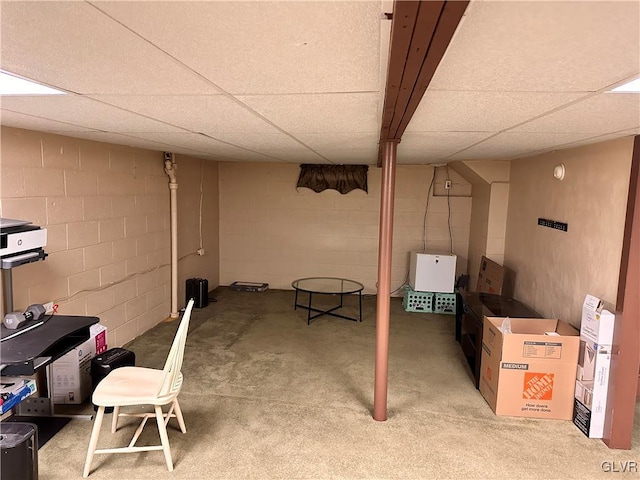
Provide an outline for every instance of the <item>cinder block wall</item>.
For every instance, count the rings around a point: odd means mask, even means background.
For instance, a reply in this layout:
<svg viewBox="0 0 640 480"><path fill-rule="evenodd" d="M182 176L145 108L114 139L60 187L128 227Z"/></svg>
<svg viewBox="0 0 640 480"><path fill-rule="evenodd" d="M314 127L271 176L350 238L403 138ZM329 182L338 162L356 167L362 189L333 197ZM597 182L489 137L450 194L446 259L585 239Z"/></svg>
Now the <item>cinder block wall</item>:
<svg viewBox="0 0 640 480"><path fill-rule="evenodd" d="M24 219L48 229L47 260L13 268L13 310L22 310L32 303L58 302L60 314L97 316L108 329L109 346L121 346L166 318L170 312L170 223L168 178L164 172L163 153L88 141L56 135L2 127L0 205L2 217ZM211 235L211 227L205 226L205 236L211 256L190 260L184 275L211 277L211 288L217 285L217 164L208 162L206 171L216 179L213 196L208 194L209 210L215 212L215 231ZM179 156L178 195L199 189L199 174L204 168L201 160ZM194 217L179 218L179 227L188 233L199 227L190 225ZM192 257L186 246L179 252L184 259ZM198 171L196 181L190 170ZM187 180L180 185L181 173Z"/></svg>
<svg viewBox="0 0 640 480"><path fill-rule="evenodd" d="M297 278L316 276L344 277L363 282L366 293L376 293L381 169L371 166L368 173L368 193L357 189L343 195L333 189L318 193L306 188L295 189L300 170L299 165L220 163L220 283L227 286L234 281L267 282L271 288L291 289L291 282ZM427 194L434 172L433 166L399 166L396 172L392 269L392 290L400 287L407 278L411 250L423 251L424 243L423 235ZM438 169L426 217L426 251L431 252L449 252L452 246L458 257L458 274L466 273L471 209L471 185L454 172L449 172L453 185L449 199L443 186L447 176L444 169Z"/></svg>

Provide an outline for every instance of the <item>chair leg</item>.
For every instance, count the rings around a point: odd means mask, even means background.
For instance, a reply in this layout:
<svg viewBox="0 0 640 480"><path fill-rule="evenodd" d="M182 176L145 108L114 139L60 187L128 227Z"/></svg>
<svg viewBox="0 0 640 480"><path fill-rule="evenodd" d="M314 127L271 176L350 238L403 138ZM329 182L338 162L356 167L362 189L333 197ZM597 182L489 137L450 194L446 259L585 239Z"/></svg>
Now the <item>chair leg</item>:
<svg viewBox="0 0 640 480"><path fill-rule="evenodd" d="M111 433L115 433L117 430L117 425L119 417L120 408L119 406L115 406L113 410L112 417Z"/></svg>
<svg viewBox="0 0 640 480"><path fill-rule="evenodd" d="M158 405L155 406L155 411L157 423L167 467L169 471L173 471L173 466L169 442L163 414L162 407Z"/></svg>
<svg viewBox="0 0 640 480"><path fill-rule="evenodd" d="M186 427L179 404L177 398L173 400L173 402L175 414L180 427L182 433L186 433Z"/></svg>
<svg viewBox="0 0 640 480"><path fill-rule="evenodd" d="M84 467L83 476L86 478L89 474L90 469L95 450L96 450L97 443L104 415L105 407L103 406L99 406L95 419L91 435Z"/></svg>

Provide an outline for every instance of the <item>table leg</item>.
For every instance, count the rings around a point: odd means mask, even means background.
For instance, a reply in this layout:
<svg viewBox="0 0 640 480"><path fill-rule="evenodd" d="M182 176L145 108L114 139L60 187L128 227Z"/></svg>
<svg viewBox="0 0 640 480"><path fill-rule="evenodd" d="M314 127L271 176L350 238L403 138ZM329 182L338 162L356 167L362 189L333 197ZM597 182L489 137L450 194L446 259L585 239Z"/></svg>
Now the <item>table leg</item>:
<svg viewBox="0 0 640 480"><path fill-rule="evenodd" d="M295 289L295 295L294 306L294 310L297 310L298 302L298 289Z"/></svg>
<svg viewBox="0 0 640 480"><path fill-rule="evenodd" d="M362 291L360 291L358 292L359 296L359 321L362 322Z"/></svg>
<svg viewBox="0 0 640 480"><path fill-rule="evenodd" d="M313 293L309 292L309 298L308 313L308 317L307 324L310 325L311 316L312 294Z"/></svg>

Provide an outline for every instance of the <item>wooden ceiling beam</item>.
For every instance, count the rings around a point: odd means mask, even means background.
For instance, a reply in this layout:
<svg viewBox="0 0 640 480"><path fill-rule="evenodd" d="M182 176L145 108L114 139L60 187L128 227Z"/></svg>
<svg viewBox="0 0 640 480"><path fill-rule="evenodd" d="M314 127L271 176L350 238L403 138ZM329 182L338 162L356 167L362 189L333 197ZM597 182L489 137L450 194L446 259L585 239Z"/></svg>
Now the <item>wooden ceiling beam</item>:
<svg viewBox="0 0 640 480"><path fill-rule="evenodd" d="M388 140L399 140L416 110L443 56L470 1L447 0L443 1L401 1L395 0L391 32L389 64L381 125L378 161L378 166L381 166L383 143Z"/></svg>
<svg viewBox="0 0 640 480"><path fill-rule="evenodd" d="M392 20L390 48L386 87L381 126L381 139L392 138L390 133L391 123L395 113L397 101L403 79L406 62L409 52L420 5L420 1L401 1L394 3L394 8Z"/></svg>
<svg viewBox="0 0 640 480"><path fill-rule="evenodd" d="M395 103L389 134L390 138L401 138L403 132L398 129L407 111L407 107L414 96L414 90L424 64L428 57L429 48L445 2L440 0L433 2L421 2L415 19L414 30L411 39L410 47L406 53L403 64L402 79Z"/></svg>

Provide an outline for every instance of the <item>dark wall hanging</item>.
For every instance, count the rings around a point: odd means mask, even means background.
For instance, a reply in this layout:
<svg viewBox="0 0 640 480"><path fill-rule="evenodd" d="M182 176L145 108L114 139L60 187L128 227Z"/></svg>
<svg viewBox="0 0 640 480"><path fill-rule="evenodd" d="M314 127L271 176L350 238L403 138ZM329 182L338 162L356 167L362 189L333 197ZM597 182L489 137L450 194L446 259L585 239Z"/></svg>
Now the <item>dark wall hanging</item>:
<svg viewBox="0 0 640 480"><path fill-rule="evenodd" d="M299 178L297 184L297 188L304 187L312 189L316 192L320 192L327 189L333 189L339 191L342 195L356 189L361 189L368 193L367 179L368 165L333 165L311 164L302 164Z"/></svg>

